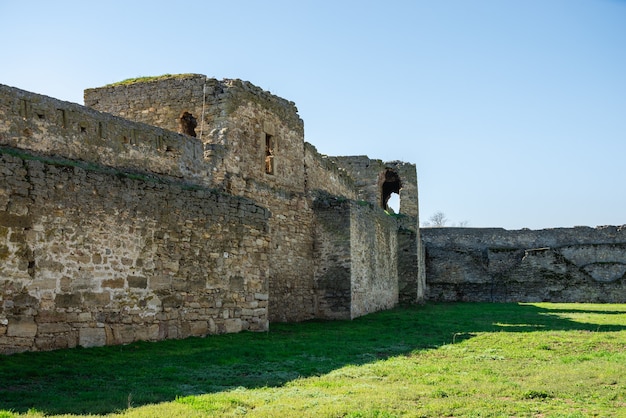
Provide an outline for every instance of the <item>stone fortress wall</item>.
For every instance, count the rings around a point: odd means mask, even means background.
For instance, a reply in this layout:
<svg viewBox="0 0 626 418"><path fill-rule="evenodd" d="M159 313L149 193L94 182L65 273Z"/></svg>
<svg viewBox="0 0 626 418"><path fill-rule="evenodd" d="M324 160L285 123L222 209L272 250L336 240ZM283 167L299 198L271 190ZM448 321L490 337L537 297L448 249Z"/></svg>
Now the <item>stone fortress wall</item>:
<svg viewBox="0 0 626 418"><path fill-rule="evenodd" d="M584 227L510 231L498 228L422 228L420 232L425 246L427 284L426 289L426 299L434 301L525 302L549 301L556 302L581 302L626 303L626 227L606 226L596 228Z"/></svg>
<svg viewBox="0 0 626 418"><path fill-rule="evenodd" d="M202 75L190 74L139 80L85 91L86 107L0 85L0 353L124 343L249 330L266 331L272 321L299 321L311 319L348 319L404 303L430 301L553 302L626 302L626 227L614 227L508 231L495 228L419 228L417 175L415 165L398 161L385 162L364 156L332 157L319 154L314 146L304 141L304 127L294 104L241 80L214 80ZM195 136L178 134L178 119L184 111L196 117ZM401 196L398 215L385 206L392 192Z"/></svg>
<svg viewBox="0 0 626 418"><path fill-rule="evenodd" d="M304 142L303 124L294 105L241 80L214 80L198 75L182 75L85 91L85 101L93 109L0 85L0 297L0 352L11 352L121 343L246 330L267 331L270 321L296 321L317 318L352 318L405 301L419 301L424 292L417 244L405 238L418 236L417 210L401 216L386 215L378 201L363 201L357 183L380 185L380 172L352 173ZM415 165L369 160L379 170L401 170L408 177L403 206L418 208L405 200L418 198ZM198 117L197 137L177 134L176 121L184 110ZM400 272L405 289L414 289L399 296ZM273 158L269 173L266 158L269 147Z"/></svg>

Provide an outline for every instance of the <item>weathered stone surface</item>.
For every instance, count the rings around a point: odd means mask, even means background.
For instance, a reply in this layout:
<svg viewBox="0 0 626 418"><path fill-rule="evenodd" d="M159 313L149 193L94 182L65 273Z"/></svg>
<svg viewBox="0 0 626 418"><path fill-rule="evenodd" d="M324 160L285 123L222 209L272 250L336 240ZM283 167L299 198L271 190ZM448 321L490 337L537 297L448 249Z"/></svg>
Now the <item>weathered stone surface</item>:
<svg viewBox="0 0 626 418"><path fill-rule="evenodd" d="M202 336L207 334L209 330L207 321L191 321L190 324L190 334L196 336Z"/></svg>
<svg viewBox="0 0 626 418"><path fill-rule="evenodd" d="M57 308L73 308L81 305L81 298L80 294L57 294L55 300Z"/></svg>
<svg viewBox="0 0 626 418"><path fill-rule="evenodd" d="M242 322L240 318L235 318L231 319L228 319L224 321L224 331L228 333L232 333L239 332L242 330Z"/></svg>
<svg viewBox="0 0 626 418"><path fill-rule="evenodd" d="M106 333L104 328L79 328L79 345L83 347L93 347L102 346L106 345Z"/></svg>
<svg viewBox="0 0 626 418"><path fill-rule="evenodd" d="M371 312L389 309L397 305L399 296L398 281L398 263L397 252L398 248L397 233L398 228L395 219L378 210L374 211L367 206L362 206L352 203L350 218L351 242L350 249L351 269L351 318L355 318Z"/></svg>
<svg viewBox="0 0 626 418"><path fill-rule="evenodd" d="M69 324L61 322L54 323L40 323L38 326L38 334L56 334L61 333L68 332L72 329Z"/></svg>
<svg viewBox="0 0 626 418"><path fill-rule="evenodd" d="M146 277L134 276L128 276L127 280L128 282L128 286L132 288L139 288L143 289L147 288L147 279Z"/></svg>
<svg viewBox="0 0 626 418"><path fill-rule="evenodd" d="M303 141L303 125L293 104L240 80L219 81L194 74L149 82L87 90L85 94L86 104L127 118L172 130L177 130L177 119L184 110L196 116L204 113L204 126L200 125L196 130L204 144L204 156L212 165L212 182L232 194L248 197L271 210L272 215L269 220L270 238L269 312L271 320L282 321L306 320L319 316L319 292L314 291L316 264L327 260L313 259L311 248L314 241L315 224L311 197L308 192L322 190L335 195L372 202L372 208L380 209L380 174L391 169L402 178L401 199L401 213L413 220L404 226L414 231L418 230L417 178L414 165L396 161L388 163L363 157L329 157L320 155L313 146ZM402 272L407 275L408 293L411 286L416 293L405 296L413 301L422 300L424 272L418 270L422 263L421 252L415 251L406 255ZM266 172L266 143L274 143L273 155L274 170L271 175ZM371 311L379 309L377 302L365 309ZM153 103L168 103L167 107L160 108ZM236 279L232 285L240 285ZM204 97L203 91L211 92Z"/></svg>
<svg viewBox="0 0 626 418"><path fill-rule="evenodd" d="M34 338L37 334L37 325L33 319L34 318L22 318L10 319L8 323L6 335L9 337L28 338Z"/></svg>

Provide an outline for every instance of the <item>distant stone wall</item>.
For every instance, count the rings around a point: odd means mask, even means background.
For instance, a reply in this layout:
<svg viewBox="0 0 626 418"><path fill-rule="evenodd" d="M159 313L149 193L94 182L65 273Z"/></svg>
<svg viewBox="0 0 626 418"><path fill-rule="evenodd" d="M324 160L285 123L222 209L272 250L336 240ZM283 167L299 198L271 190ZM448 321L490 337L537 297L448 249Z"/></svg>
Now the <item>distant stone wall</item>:
<svg viewBox="0 0 626 418"><path fill-rule="evenodd" d="M261 331L268 329L268 304L269 244L268 211L250 201L175 182L170 178L144 177L103 167L26 154L18 150L3 148L0 156L0 352L8 352L123 343L239 331L245 329Z"/></svg>
<svg viewBox="0 0 626 418"><path fill-rule="evenodd" d="M582 227L539 230L527 230L509 231L502 229L447 228L423 228L421 232L426 250L426 264L428 281L426 299L437 301L478 301L511 302L528 301L626 303L626 228L611 226L594 228Z"/></svg>

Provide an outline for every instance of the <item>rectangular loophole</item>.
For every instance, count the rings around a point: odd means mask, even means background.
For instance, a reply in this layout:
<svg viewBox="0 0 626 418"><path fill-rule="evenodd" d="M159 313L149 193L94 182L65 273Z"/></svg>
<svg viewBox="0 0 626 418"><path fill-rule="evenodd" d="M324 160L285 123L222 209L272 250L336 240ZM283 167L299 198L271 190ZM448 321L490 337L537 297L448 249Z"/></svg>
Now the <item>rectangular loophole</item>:
<svg viewBox="0 0 626 418"><path fill-rule="evenodd" d="M274 158L275 148L274 139L272 135L265 133L265 173L272 175L274 174Z"/></svg>
<svg viewBox="0 0 626 418"><path fill-rule="evenodd" d="M66 111L63 109L57 109L57 115L58 123L64 130L67 126L67 118Z"/></svg>
<svg viewBox="0 0 626 418"><path fill-rule="evenodd" d="M29 118L29 113L30 107L31 105L29 101L25 99L21 99L20 102L20 108L19 112L20 116L25 119Z"/></svg>

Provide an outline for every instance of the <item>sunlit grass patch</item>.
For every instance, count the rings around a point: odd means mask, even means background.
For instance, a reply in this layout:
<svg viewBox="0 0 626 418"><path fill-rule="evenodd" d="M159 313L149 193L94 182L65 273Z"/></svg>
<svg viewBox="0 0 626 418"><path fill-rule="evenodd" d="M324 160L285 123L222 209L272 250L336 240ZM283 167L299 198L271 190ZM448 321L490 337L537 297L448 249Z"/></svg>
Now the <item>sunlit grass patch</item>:
<svg viewBox="0 0 626 418"><path fill-rule="evenodd" d="M584 304L580 303L576 304L572 303L555 304L543 303L537 303L532 305L546 310L540 314L545 315L552 316L574 322L584 324L596 324L599 330L601 326L608 325L621 325L623 322L620 316L626 314L626 304Z"/></svg>

